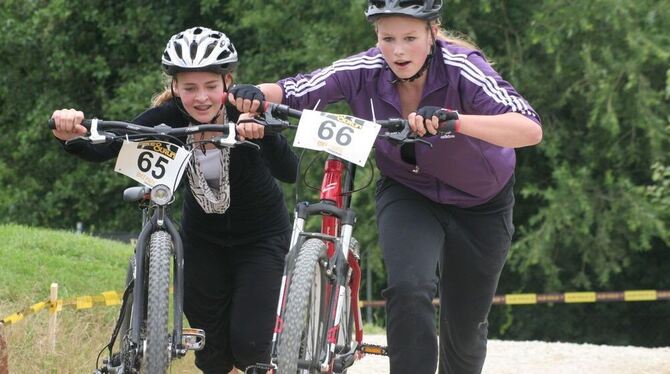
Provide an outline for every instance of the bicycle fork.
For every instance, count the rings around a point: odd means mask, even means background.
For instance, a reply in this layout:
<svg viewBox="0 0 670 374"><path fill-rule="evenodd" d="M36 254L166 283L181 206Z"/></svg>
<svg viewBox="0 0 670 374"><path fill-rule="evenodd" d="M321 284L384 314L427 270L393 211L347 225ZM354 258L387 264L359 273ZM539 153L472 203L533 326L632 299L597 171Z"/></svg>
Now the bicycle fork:
<svg viewBox="0 0 670 374"><path fill-rule="evenodd" d="M320 372L340 371L353 363L357 349L362 340L362 328L360 310L358 302L358 290L360 283L360 268L358 262L357 244L352 237L353 225L355 218L352 210L339 208L331 204L322 202L315 204L299 203L296 212L290 246L290 250L286 258L286 264L282 280L276 312L276 321L272 341L272 355L273 359L277 357L278 338L283 329L283 313L286 305L288 289L291 282L293 266L303 242L310 238L318 238L324 240L328 246L328 255L326 260L319 265L325 267L325 272L330 280L327 294L328 308L324 311L327 323L324 329L324 340L318 343L324 348L318 362ZM311 215L324 213L341 219L340 235L336 236L320 233L305 233L304 228L306 218ZM337 346L341 324L347 302L349 302L355 327L355 343L342 347ZM350 296L351 300L347 300L347 288L351 291ZM277 369L274 363L270 367ZM342 355L338 352L343 350Z"/></svg>
<svg viewBox="0 0 670 374"><path fill-rule="evenodd" d="M146 311L144 301L147 297L144 286L146 273L139 269L144 269L147 250L146 246L152 233L158 230L166 230L172 238L173 242L174 260L173 265L174 269L173 288L174 295L173 302L173 328L171 336L170 350L172 357L182 357L190 350L201 350L205 343L205 332L199 329L183 328L182 318L183 314L183 276L184 266L182 241L175 226L168 217L160 214L162 209L158 209L144 227L138 238L137 247L135 255L135 285L133 293L133 312L131 318L131 327L130 342L138 351L142 349L141 339L140 335L142 319Z"/></svg>

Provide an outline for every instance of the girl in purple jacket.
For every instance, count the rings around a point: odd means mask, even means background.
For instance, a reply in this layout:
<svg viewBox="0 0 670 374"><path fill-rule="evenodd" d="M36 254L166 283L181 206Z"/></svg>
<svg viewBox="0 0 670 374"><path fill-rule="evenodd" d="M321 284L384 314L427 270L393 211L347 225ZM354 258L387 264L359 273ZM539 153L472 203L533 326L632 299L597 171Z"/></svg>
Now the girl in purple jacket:
<svg viewBox="0 0 670 374"><path fill-rule="evenodd" d="M413 131L433 144L432 148L413 143L397 147L379 138L375 147L377 163L382 175L377 185L376 208L380 244L383 251L389 285L382 293L387 302L387 329L391 372L434 374L438 363L435 311L432 301L439 288L440 305L439 342L439 373L480 373L485 360L488 326L487 318L514 231L512 222L515 148L538 144L543 136L539 116L522 96L493 69L479 50L461 40L450 38L440 29L441 0L369 0L365 16L374 24L378 41L375 47L310 73L284 79L274 84L238 85L231 90L229 98L241 112L256 112L262 101L281 102L299 110L346 100L355 116L369 120L400 117L409 119ZM435 137L439 123L438 116L454 111L450 116L457 119L454 132ZM248 123L247 137L259 137L258 125Z"/></svg>

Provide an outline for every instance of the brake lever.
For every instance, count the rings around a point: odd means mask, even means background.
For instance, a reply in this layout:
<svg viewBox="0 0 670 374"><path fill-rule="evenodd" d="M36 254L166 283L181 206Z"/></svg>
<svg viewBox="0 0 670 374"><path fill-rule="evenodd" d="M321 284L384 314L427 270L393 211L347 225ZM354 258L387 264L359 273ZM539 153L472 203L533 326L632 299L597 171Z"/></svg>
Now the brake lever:
<svg viewBox="0 0 670 374"><path fill-rule="evenodd" d="M382 135L390 141L396 144L402 144L406 142L409 138L410 136L410 129L411 128L407 127L402 130L398 132L389 132Z"/></svg>
<svg viewBox="0 0 670 374"><path fill-rule="evenodd" d="M78 136L65 141L64 145L65 144L67 146L80 143L89 142L89 140L87 137L83 136Z"/></svg>
<svg viewBox="0 0 670 374"><path fill-rule="evenodd" d="M236 137L235 124L231 123L228 123L229 127L229 132L227 136L217 136L209 140L218 148L221 147L231 147L237 145Z"/></svg>
<svg viewBox="0 0 670 374"><path fill-rule="evenodd" d="M421 143L426 145L432 148L433 144L411 133L410 127L407 127L402 130L398 132L387 133L380 136L387 138L393 143L399 145L407 143Z"/></svg>
<svg viewBox="0 0 670 374"><path fill-rule="evenodd" d="M255 123L261 125L265 127L265 134L268 135L278 133L292 126L289 121L281 118L276 117L270 112L264 112L259 118L255 117L242 119L238 121L238 124L243 123Z"/></svg>
<svg viewBox="0 0 670 374"><path fill-rule="evenodd" d="M407 141L407 142L412 143L422 143L430 147L431 148L433 148L433 144L421 138L409 138Z"/></svg>
<svg viewBox="0 0 670 374"><path fill-rule="evenodd" d="M109 133L98 133L98 137L86 136L78 136L69 140L65 141L64 145L70 145L82 143L98 144L105 143L110 143L116 140L117 136L110 135Z"/></svg>
<svg viewBox="0 0 670 374"><path fill-rule="evenodd" d="M262 148L257 144L256 143L249 141L246 140L242 141L237 141L235 145L246 146L253 148L257 149L255 150L259 150Z"/></svg>

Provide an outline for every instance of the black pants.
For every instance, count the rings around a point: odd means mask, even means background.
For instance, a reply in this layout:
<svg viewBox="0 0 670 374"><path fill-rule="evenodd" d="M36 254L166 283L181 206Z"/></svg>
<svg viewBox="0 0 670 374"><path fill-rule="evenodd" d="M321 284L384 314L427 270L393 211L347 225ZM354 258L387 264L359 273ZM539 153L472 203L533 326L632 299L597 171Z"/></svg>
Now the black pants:
<svg viewBox="0 0 670 374"><path fill-rule="evenodd" d="M272 334L275 320L277 302L283 272L284 260L289 244L290 232L277 236L266 238L250 244L231 246L221 246L184 233L184 254L185 284L184 311L191 327L205 330L206 342L203 350L195 352L197 367L207 374L229 373L233 366L243 370L248 366L258 363L269 363Z"/></svg>
<svg viewBox="0 0 670 374"><path fill-rule="evenodd" d="M512 234L513 181L493 200L479 207L464 209L436 203L388 178L384 178L379 183L377 193L377 215L380 243L383 251L389 285L382 293L387 302L387 330L391 374L435 374L438 355L435 310L432 301L439 285L440 306L439 361L439 374L480 373L485 359L488 328L487 318L503 266L510 247Z"/></svg>

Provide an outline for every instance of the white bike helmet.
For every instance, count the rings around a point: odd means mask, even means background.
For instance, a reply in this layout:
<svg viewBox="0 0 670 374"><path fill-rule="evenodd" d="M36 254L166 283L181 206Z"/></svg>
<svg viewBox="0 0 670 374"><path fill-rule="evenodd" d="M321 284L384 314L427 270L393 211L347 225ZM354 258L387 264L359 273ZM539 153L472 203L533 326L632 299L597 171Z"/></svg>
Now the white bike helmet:
<svg viewBox="0 0 670 374"><path fill-rule="evenodd" d="M368 7L365 13L368 20L373 21L377 16L392 15L403 15L425 20L429 21L434 20L440 17L442 5L442 0L368 0Z"/></svg>
<svg viewBox="0 0 670 374"><path fill-rule="evenodd" d="M204 27L193 27L172 36L167 44L162 57L162 67L169 76L182 71L205 71L223 74L233 71L238 61L236 49L224 33Z"/></svg>

